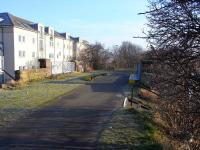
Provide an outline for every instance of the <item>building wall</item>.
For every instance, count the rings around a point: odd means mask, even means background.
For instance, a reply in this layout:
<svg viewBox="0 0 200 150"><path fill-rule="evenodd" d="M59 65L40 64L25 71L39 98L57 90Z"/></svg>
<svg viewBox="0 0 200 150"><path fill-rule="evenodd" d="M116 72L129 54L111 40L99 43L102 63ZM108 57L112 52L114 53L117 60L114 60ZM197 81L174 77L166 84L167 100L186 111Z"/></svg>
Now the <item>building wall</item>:
<svg viewBox="0 0 200 150"><path fill-rule="evenodd" d="M66 39L65 41L64 39L64 44L65 44L63 53L64 55L64 61L70 61L72 59L73 55L73 43L70 39Z"/></svg>
<svg viewBox="0 0 200 150"><path fill-rule="evenodd" d="M45 59L50 59L54 70L51 71L55 74L57 74L62 73L64 69L66 70L65 66L74 66L66 62L72 61L73 58L75 58L77 46L75 42L67 36L67 33L65 38L54 36L54 32L53 35L53 45L49 43L52 38L50 34L49 30L47 34L45 31L45 26L41 24L36 24L35 26L38 30L39 31L28 30L17 27L9 27L3 29L3 40L2 38L2 34L0 31L0 42L4 40L4 69L13 77L15 77L15 71L17 70L34 69L39 67L39 64L38 59L42 58ZM43 35L41 38L41 34L40 27L43 27ZM41 43L40 45L42 39L43 47L41 50ZM6 79L10 79L10 77L6 75L5 77ZM49 29L54 29L49 27L47 28Z"/></svg>
<svg viewBox="0 0 200 150"><path fill-rule="evenodd" d="M15 61L14 70L18 70L27 69L37 68L38 66L38 61L37 44L37 32L31 31L26 30L14 27L14 55Z"/></svg>
<svg viewBox="0 0 200 150"><path fill-rule="evenodd" d="M63 48L64 46L63 43L64 45L63 40L62 38L55 37L55 61L63 61Z"/></svg>
<svg viewBox="0 0 200 150"><path fill-rule="evenodd" d="M0 28L0 42L2 42L2 38L3 28Z"/></svg>
<svg viewBox="0 0 200 150"><path fill-rule="evenodd" d="M77 58L77 42L73 41L73 45L72 43L73 47L73 59L76 60Z"/></svg>
<svg viewBox="0 0 200 150"><path fill-rule="evenodd" d="M3 54L3 38L2 40L3 34L3 30L4 29L0 28L0 47L1 45L0 49L1 47L0 52L0 83L1 85L4 81L4 74L3 70L4 68L3 69L4 65L3 62L4 64L3 59L4 59Z"/></svg>
<svg viewBox="0 0 200 150"><path fill-rule="evenodd" d="M54 46L55 48L55 41L53 36L53 40L51 41L50 38L52 37L50 35L46 35L45 38L45 43L46 55L46 59L50 59L52 63L54 60L55 56L54 52L55 54ZM50 40L51 42L51 43L50 45Z"/></svg>
<svg viewBox="0 0 200 150"><path fill-rule="evenodd" d="M14 60L15 62L14 53L14 34L13 29L14 31L13 27L9 27L7 28L3 28L3 37L4 53L4 70L9 73L13 78L15 74L14 73ZM9 80L10 78L6 73L5 76L5 80Z"/></svg>
<svg viewBox="0 0 200 150"><path fill-rule="evenodd" d="M58 37L55 37L55 48L54 53L55 51L54 56L54 61L52 63L52 74L58 74L63 73L63 39Z"/></svg>
<svg viewBox="0 0 200 150"><path fill-rule="evenodd" d="M44 59L45 57L46 59L46 53L45 44L46 46L45 37L45 26L43 24L39 23L36 25L36 27L38 31L37 38L37 42L38 50L37 48L38 52L37 50L38 54L38 58ZM42 31L41 29L42 27Z"/></svg>
<svg viewBox="0 0 200 150"><path fill-rule="evenodd" d="M71 60L74 54L74 43L72 40L59 37L57 37L53 35L53 46L50 42L51 35L49 34L44 34L42 39L41 37L39 32L31 31L22 29L15 27L14 28L14 61L14 70L20 70L37 68L39 65L38 59L42 58L46 59L50 59L53 66L53 73L56 74L62 73L63 67L63 63L61 62L66 62ZM41 40L43 40L43 49L40 49L40 44ZM40 26L44 27L43 25L39 24L38 29Z"/></svg>

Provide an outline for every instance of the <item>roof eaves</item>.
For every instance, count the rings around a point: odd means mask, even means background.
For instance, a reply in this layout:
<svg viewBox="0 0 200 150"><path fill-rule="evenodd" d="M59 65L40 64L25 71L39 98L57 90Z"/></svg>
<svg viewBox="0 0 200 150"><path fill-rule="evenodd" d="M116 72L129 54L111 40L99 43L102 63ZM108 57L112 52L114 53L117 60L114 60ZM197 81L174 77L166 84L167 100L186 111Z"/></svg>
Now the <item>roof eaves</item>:
<svg viewBox="0 0 200 150"><path fill-rule="evenodd" d="M6 14L7 14L12 24L12 26L15 26L13 19L13 15L7 12Z"/></svg>

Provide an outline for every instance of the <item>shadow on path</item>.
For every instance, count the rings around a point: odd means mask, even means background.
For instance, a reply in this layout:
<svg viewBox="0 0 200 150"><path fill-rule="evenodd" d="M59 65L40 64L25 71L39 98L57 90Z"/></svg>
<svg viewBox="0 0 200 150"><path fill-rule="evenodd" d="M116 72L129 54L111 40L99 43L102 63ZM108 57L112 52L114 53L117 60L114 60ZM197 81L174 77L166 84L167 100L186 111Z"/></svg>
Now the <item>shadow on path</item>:
<svg viewBox="0 0 200 150"><path fill-rule="evenodd" d="M98 78L90 83L87 83L83 86L69 94L64 96L61 98L38 110L33 111L30 115L24 117L17 121L13 124L5 128L0 128L0 149L7 150L13 149L26 150L34 150L45 149L49 150L54 149L58 150L63 149L95 149L97 145L97 142L99 134L106 124L112 115L113 112L120 107L122 103L122 99L115 95L122 90L123 86L127 84L128 74L118 73L111 74L113 75ZM80 84L78 80L71 80L67 81L53 81L49 83L56 84L67 84L69 83Z"/></svg>
<svg viewBox="0 0 200 150"><path fill-rule="evenodd" d="M121 86L127 84L129 75L127 73L115 72L116 73L112 73L112 74L105 77L101 76L96 78L95 81L84 81L84 79L80 77L80 78L73 79L62 81L54 81L48 82L46 83L57 84L81 84L90 85L91 88L93 92L116 92L120 90Z"/></svg>

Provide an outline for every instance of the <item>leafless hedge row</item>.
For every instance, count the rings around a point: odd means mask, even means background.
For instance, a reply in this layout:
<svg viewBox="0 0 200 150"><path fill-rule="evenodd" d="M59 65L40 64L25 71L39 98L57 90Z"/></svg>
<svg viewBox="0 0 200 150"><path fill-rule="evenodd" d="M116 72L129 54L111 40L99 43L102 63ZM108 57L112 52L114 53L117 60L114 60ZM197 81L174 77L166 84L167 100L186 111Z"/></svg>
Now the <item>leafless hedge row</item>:
<svg viewBox="0 0 200 150"><path fill-rule="evenodd" d="M169 125L171 136L188 145L190 149L200 149L200 0L150 0L149 11L145 13L149 21L148 25L150 29L147 35L148 40L151 45L151 58L154 62L154 81L152 86L159 92L162 100L162 104L161 108L163 117Z"/></svg>

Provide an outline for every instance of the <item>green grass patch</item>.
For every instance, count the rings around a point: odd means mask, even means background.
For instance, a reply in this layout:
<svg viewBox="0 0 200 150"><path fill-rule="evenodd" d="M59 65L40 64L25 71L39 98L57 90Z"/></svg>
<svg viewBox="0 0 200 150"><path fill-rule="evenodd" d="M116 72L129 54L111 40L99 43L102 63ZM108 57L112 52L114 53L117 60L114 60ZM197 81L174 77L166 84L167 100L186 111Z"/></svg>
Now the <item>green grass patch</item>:
<svg viewBox="0 0 200 150"><path fill-rule="evenodd" d="M138 110L131 108L133 109L122 109L117 112L113 115L113 117L106 128L101 134L99 141L99 149L127 149L148 150L161 150L162 146L154 139L154 133L157 132L157 128L155 123L151 120L151 114L147 112L141 111L136 111Z"/></svg>
<svg viewBox="0 0 200 150"><path fill-rule="evenodd" d="M42 81L37 81L29 83L29 84L22 87L13 87L12 90L2 90L0 93L0 126L6 125L8 123L18 119L18 118L23 116L27 113L33 110L35 110L45 105L63 95L71 91L80 86L80 85L86 83L82 81L80 82L78 78L89 74L90 73L74 73L70 74L60 75L59 79L49 80L49 79ZM74 82L67 82L72 79L74 80ZM73 79L76 78L78 79Z"/></svg>
<svg viewBox="0 0 200 150"><path fill-rule="evenodd" d="M0 94L0 109L15 108L35 108L39 106L44 103L45 103L53 99L70 91L79 86L78 84L60 84L44 82L33 83L28 85L27 86L20 89L9 90L3 91Z"/></svg>
<svg viewBox="0 0 200 150"><path fill-rule="evenodd" d="M46 79L42 81L33 81L29 83L22 86L13 86L13 87L6 90L4 90L0 91L0 126L4 126L16 120L21 117L23 117L28 113L33 111L57 99L59 97L75 89L81 85L87 83L87 81L84 81L83 78L91 75L95 75L96 76L105 73L105 71L95 71L92 73L82 73L76 72L74 73L62 74L52 77L52 79Z"/></svg>
<svg viewBox="0 0 200 150"><path fill-rule="evenodd" d="M56 75L52 77L52 79L59 80L63 80L64 78L64 80L68 79L72 79L73 78L87 76L91 74L92 73L83 72L85 73L79 72L75 72L71 73L68 73Z"/></svg>

